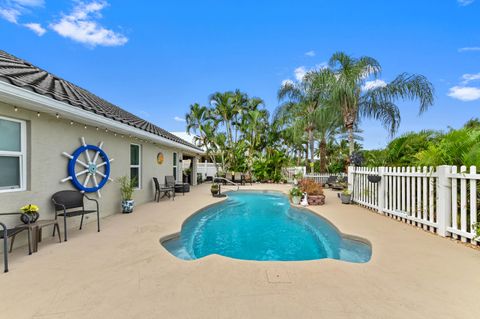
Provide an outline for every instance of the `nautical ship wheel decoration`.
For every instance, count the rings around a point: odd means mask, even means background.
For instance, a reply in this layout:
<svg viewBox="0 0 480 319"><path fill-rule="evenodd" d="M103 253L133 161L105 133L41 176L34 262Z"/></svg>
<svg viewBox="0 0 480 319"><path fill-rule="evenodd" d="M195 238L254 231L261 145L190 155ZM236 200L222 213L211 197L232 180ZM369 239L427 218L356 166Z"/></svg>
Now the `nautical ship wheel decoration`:
<svg viewBox="0 0 480 319"><path fill-rule="evenodd" d="M107 155L102 148L104 142L100 142L98 146L87 144L86 144L84 137L81 138L81 146L72 154L65 152L61 153L65 156L70 159L68 166L68 176L60 181L63 182L71 181L75 188L76 188L82 192L89 193L97 192L98 196L101 197L100 190L108 181L113 181L110 177L110 163L115 159L109 159Z"/></svg>

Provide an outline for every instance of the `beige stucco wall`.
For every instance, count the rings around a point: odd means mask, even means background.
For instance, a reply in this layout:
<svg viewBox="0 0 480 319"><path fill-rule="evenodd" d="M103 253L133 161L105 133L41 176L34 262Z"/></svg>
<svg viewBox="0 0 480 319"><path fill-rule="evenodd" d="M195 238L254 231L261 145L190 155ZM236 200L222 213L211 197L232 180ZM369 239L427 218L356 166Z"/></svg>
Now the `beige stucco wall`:
<svg viewBox="0 0 480 319"><path fill-rule="evenodd" d="M42 114L38 118L37 113L19 108L16 113L13 106L0 103L0 116L8 117L27 121L27 143L28 147L27 176L27 191L0 193L0 213L15 212L23 205L30 203L40 205L40 219L50 219L54 217L53 209L50 200L51 195L59 190L74 189L69 181L61 184L60 180L68 176L67 171L68 158L62 155L64 151L71 154L81 145L80 137L85 137L87 144L98 145L99 141L105 142L103 148L109 157L114 159L111 165L111 177L115 179L121 176L130 174L130 143L141 144L142 170L141 189L135 192L134 197L137 205L153 200L154 192L152 177L157 177L162 184L164 180L164 175L173 175L173 151L178 152L180 160L182 151L128 137L114 136L113 132L107 132L101 129L97 131L95 127L89 127L85 129L83 124L76 123L72 126L69 119L57 119L54 114ZM100 207L102 217L120 212L120 199L119 186L117 182L109 182L101 189ZM19 222L18 216L0 218L11 227ZM157 164L156 158L159 151L164 152L165 160L162 165ZM72 218L68 220L70 228L78 227L78 221ZM93 215L86 221L95 221ZM19 246L25 241L18 239ZM97 199L97 194L88 194ZM181 163L179 163L179 171L181 171Z"/></svg>

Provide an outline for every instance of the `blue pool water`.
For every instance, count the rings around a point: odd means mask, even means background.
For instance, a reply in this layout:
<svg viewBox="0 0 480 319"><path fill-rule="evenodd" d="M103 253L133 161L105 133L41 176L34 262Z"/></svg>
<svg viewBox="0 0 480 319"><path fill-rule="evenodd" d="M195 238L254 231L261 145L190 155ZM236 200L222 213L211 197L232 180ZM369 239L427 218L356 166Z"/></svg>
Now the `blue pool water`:
<svg viewBox="0 0 480 319"><path fill-rule="evenodd" d="M368 262L371 256L371 246L361 241L345 237L330 223L323 218L307 210L291 207L288 198L284 194L269 192L228 192L228 197L225 201L203 209L185 221L180 232L179 236L163 241L162 245L171 253L179 258L188 260L201 258L208 255L215 254L245 260L276 261L313 260L327 258L339 259L351 262Z"/></svg>

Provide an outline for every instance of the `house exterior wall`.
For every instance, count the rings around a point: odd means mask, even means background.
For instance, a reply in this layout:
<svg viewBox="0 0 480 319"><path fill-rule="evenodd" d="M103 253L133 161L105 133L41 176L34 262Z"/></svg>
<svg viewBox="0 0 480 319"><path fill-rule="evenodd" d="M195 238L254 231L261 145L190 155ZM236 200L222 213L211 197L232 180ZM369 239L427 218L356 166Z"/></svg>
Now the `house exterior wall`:
<svg viewBox="0 0 480 319"><path fill-rule="evenodd" d="M141 188L135 191L134 198L137 205L153 200L154 194L153 177L157 177L162 184L166 175L173 175L173 152L177 152L179 160L183 151L129 137L115 136L113 132L107 132L89 126L85 130L84 125L76 123L72 125L68 119L57 119L54 114L42 114L38 118L37 113L20 108L14 112L14 107L0 102L0 116L27 121L27 191L0 192L0 213L18 212L20 207L26 204L37 204L40 208L40 219L52 219L54 215L53 209L50 199L55 192L68 189L74 189L70 181L63 183L59 181L68 176L67 168L68 160L61 152L73 153L81 144L81 137L85 138L87 144L97 145L103 140L103 149L109 157L115 159L111 164L111 178L116 179L121 176L130 176L130 143L141 145ZM120 212L120 194L118 182L114 181L106 184L101 190L101 199L94 193L88 194L99 200L102 217ZM12 226L19 223L19 216L7 217L0 219L8 225ZM163 152L165 159L161 165L157 163L157 156L158 152ZM78 221L72 218L68 222L72 228L78 227ZM179 162L177 171L181 169L181 162ZM96 219L92 216L89 221Z"/></svg>

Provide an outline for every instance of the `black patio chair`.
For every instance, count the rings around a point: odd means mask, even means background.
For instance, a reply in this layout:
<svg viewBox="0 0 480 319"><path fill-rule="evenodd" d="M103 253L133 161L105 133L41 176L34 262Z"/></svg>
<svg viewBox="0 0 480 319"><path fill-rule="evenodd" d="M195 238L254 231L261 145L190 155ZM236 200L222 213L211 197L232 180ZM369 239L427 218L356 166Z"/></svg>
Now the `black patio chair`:
<svg viewBox="0 0 480 319"><path fill-rule="evenodd" d="M0 231L0 239L3 239L3 244L4 266L4 272L8 272L8 253L12 251L13 246L11 241L10 249L8 251L8 238L13 237L22 232L26 230L28 234L28 243L29 255L33 254L32 253L31 242L31 237L30 228L28 225L22 226L17 226L12 228L8 228L4 223L0 222L0 227L2 228ZM15 215L20 215L23 213L1 213L0 216Z"/></svg>
<svg viewBox="0 0 480 319"><path fill-rule="evenodd" d="M330 187L335 183L337 182L337 176L332 175L328 177L326 182L323 185L323 187Z"/></svg>
<svg viewBox="0 0 480 319"><path fill-rule="evenodd" d="M172 187L175 189L175 193L180 192L181 192L184 197L185 192L187 192L191 189L189 189L190 185L187 183L177 183L175 180L174 176L165 176L165 185L168 187Z"/></svg>
<svg viewBox="0 0 480 319"><path fill-rule="evenodd" d="M97 200L90 198L83 193L73 190L66 190L64 191L60 191L54 194L51 199L54 205L55 217L56 220L58 216L62 216L64 220L64 241L67 241L67 218L81 216L81 220L79 230L81 230L83 225L84 215L88 214L97 213L97 228L100 233L100 221L99 204ZM85 210L84 199L85 198L96 203L96 210ZM52 234L55 236L55 227ZM61 211L61 213L57 212Z"/></svg>
<svg viewBox="0 0 480 319"><path fill-rule="evenodd" d="M174 187L168 187L165 185L161 185L156 177L153 177L153 180L155 188L155 194L154 201L155 199L158 203L160 199L166 196L171 199L172 195L174 200L175 195L175 191ZM161 196L162 194L163 192L163 196Z"/></svg>

